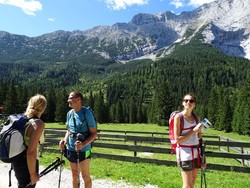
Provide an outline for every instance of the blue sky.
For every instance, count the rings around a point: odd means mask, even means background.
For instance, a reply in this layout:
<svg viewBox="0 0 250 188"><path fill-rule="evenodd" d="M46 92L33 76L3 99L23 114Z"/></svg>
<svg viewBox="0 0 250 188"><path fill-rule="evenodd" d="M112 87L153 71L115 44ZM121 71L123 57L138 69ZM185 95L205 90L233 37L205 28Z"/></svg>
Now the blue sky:
<svg viewBox="0 0 250 188"><path fill-rule="evenodd" d="M30 37L37 36L59 30L71 31L76 30L84 30L89 29L95 26L104 25L112 25L118 22L129 22L133 17L135 15L139 13L146 13L155 14L160 12L171 11L178 14L184 11L190 11L205 3L209 3L215 0L0 0L0 31L5 31L14 34L30 36Z"/></svg>

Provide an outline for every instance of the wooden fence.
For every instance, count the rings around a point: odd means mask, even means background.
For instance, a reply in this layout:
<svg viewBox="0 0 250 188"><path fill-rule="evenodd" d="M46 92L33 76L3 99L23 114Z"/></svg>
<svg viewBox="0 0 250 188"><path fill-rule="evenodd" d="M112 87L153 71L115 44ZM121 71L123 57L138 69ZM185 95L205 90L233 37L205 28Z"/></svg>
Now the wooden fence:
<svg viewBox="0 0 250 188"><path fill-rule="evenodd" d="M175 156L172 160L164 160L152 158L142 157L138 155L138 153L147 152L145 153L162 154L170 155L170 142L168 138L168 133L150 132L123 131L109 130L98 130L98 137L93 143L93 148L104 148L108 149L117 150L117 154L102 153L92 152L93 157L115 160L133 162L137 163L141 162L146 163L152 163L160 165L176 166ZM245 149L250 147L250 143L246 142L237 142L233 140L217 136L208 136L204 135L204 137L206 148L210 148L206 153L207 158L211 157L227 159L235 159L240 161L242 165L236 166L231 166L219 164L207 164L207 169L213 170L232 171L239 172L250 173L249 160L250 162L250 151ZM43 151L55 151L55 148L51 148L50 145L58 145L59 140L64 136L66 130L59 130L45 129L46 138L46 142L44 146ZM120 155L119 150L122 150L132 152L132 155ZM226 150L222 148L227 148ZM59 153L59 147L58 150Z"/></svg>

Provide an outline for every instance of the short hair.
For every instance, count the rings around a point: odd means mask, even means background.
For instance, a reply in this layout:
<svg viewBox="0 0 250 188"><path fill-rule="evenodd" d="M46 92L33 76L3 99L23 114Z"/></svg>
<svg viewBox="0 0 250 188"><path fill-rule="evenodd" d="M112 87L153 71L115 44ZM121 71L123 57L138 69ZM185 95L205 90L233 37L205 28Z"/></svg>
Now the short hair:
<svg viewBox="0 0 250 188"><path fill-rule="evenodd" d="M83 97L82 93L81 93L77 91L74 91L69 94L73 94L75 98L76 96L78 99L78 96L81 100L82 101L83 101Z"/></svg>

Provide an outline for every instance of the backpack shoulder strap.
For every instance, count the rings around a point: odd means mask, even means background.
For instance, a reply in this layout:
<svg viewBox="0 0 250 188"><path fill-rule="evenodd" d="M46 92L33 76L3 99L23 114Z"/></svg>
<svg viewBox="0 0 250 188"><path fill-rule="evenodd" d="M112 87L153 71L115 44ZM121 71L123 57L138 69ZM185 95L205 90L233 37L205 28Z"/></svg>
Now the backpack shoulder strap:
<svg viewBox="0 0 250 188"><path fill-rule="evenodd" d="M29 117L27 122L24 126L24 135L29 137L27 134L27 132L32 125L35 121L39 120L41 119L35 116L33 117Z"/></svg>
<svg viewBox="0 0 250 188"><path fill-rule="evenodd" d="M194 113L192 113L193 116L195 120L196 124L200 123L199 122L197 115Z"/></svg>
<svg viewBox="0 0 250 188"><path fill-rule="evenodd" d="M180 118L180 131L181 133L184 127L184 117L182 113L180 111L178 114Z"/></svg>
<svg viewBox="0 0 250 188"><path fill-rule="evenodd" d="M89 127L86 114L86 110L87 108L83 106L82 105L82 109L81 107L83 115L84 119L83 118L82 125L85 121L86 123L86 125L89 130Z"/></svg>
<svg viewBox="0 0 250 188"><path fill-rule="evenodd" d="M72 116L74 125L74 129L77 133L76 120L74 114L73 108L70 112L70 119Z"/></svg>

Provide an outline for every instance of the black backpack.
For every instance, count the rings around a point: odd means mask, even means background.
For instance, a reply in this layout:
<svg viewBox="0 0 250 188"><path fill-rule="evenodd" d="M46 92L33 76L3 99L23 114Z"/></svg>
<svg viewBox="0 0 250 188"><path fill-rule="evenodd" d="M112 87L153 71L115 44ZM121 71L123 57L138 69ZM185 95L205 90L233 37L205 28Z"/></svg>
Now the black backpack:
<svg viewBox="0 0 250 188"><path fill-rule="evenodd" d="M0 133L0 160L1 160L6 163L11 163L17 161L25 156L26 154L27 147L25 143L24 138L25 130L31 118L27 118L25 115L21 114L13 114L8 117L6 122L3 125L2 129Z"/></svg>

